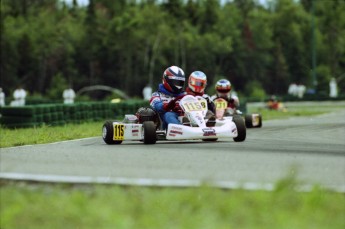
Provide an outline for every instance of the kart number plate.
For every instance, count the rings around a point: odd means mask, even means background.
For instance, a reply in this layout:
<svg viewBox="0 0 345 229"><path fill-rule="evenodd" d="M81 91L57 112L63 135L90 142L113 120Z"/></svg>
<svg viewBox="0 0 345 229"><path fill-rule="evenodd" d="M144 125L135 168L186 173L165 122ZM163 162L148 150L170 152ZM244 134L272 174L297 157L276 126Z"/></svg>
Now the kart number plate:
<svg viewBox="0 0 345 229"><path fill-rule="evenodd" d="M218 101L220 100L216 101L218 100L215 101L216 109L226 109L227 107L227 102L224 100L222 100Z"/></svg>
<svg viewBox="0 0 345 229"><path fill-rule="evenodd" d="M183 105L185 109L186 112L196 111L200 111L204 109L203 108L200 102L198 101L193 101L189 102L190 101L186 102Z"/></svg>
<svg viewBox="0 0 345 229"><path fill-rule="evenodd" d="M201 107L202 105L203 110L206 109L207 109L207 105L206 101L200 101Z"/></svg>
<svg viewBox="0 0 345 229"><path fill-rule="evenodd" d="M114 127L114 133L113 140L124 140L124 125L122 124L115 124Z"/></svg>

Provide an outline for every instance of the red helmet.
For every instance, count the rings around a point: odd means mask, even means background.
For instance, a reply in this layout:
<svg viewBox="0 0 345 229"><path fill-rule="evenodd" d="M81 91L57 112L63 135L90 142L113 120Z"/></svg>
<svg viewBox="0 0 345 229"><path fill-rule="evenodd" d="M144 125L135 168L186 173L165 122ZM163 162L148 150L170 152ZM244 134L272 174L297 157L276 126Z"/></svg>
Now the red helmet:
<svg viewBox="0 0 345 229"><path fill-rule="evenodd" d="M173 93L181 93L183 90L185 79L185 75L184 71L180 68L176 66L171 66L164 71L163 76L163 80L162 78L164 88Z"/></svg>
<svg viewBox="0 0 345 229"><path fill-rule="evenodd" d="M231 90L231 85L230 81L225 79L220 79L222 80L217 81L215 88L218 94L219 93L223 93L221 94L229 93Z"/></svg>
<svg viewBox="0 0 345 229"><path fill-rule="evenodd" d="M206 89L207 82L207 78L205 74L203 72L199 71L193 71L189 77L188 84L188 88L189 86L190 90L196 93L204 93L205 87Z"/></svg>

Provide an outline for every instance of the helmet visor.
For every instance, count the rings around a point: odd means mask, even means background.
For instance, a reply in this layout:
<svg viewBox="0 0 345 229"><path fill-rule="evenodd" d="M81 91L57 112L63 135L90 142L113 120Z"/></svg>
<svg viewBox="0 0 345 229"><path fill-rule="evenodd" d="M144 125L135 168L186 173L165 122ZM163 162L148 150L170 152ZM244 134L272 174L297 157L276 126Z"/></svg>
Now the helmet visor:
<svg viewBox="0 0 345 229"><path fill-rule="evenodd" d="M184 80L176 79L170 79L169 81L170 85L171 85L182 88L184 85Z"/></svg>
<svg viewBox="0 0 345 229"><path fill-rule="evenodd" d="M206 86L206 82L200 81L192 80L191 79L190 84L194 86L202 87Z"/></svg>
<svg viewBox="0 0 345 229"><path fill-rule="evenodd" d="M231 88L219 88L216 90L220 93L226 93L230 92Z"/></svg>

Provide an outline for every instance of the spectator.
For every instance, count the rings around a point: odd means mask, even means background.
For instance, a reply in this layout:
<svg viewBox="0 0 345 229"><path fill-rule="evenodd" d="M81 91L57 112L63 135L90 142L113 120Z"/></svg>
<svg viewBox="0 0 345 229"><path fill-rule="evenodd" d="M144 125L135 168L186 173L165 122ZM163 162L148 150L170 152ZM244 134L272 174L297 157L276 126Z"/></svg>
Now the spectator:
<svg viewBox="0 0 345 229"><path fill-rule="evenodd" d="M0 107L3 106L5 106L5 93L4 93L2 88L0 86Z"/></svg>
<svg viewBox="0 0 345 229"><path fill-rule="evenodd" d="M336 80L335 78L331 78L330 82L329 83L330 91L329 96L332 98L336 98L338 97L337 84Z"/></svg>
<svg viewBox="0 0 345 229"><path fill-rule="evenodd" d="M63 93L64 104L72 104L74 103L75 95L76 97L75 92L70 86L69 88L64 90Z"/></svg>
<svg viewBox="0 0 345 229"><path fill-rule="evenodd" d="M25 106L25 101L27 93L26 92L23 88L24 87L20 86L14 91L13 95L14 99L15 100L11 102L11 106Z"/></svg>
<svg viewBox="0 0 345 229"><path fill-rule="evenodd" d="M304 96L305 90L306 92L306 88L303 84L299 84L297 87L297 97L299 98L303 98Z"/></svg>
<svg viewBox="0 0 345 229"><path fill-rule="evenodd" d="M288 90L288 94L293 96L297 96L298 92L298 87L296 83L292 83L291 85L290 83Z"/></svg>
<svg viewBox="0 0 345 229"><path fill-rule="evenodd" d="M273 94L267 102L266 107L270 110L274 110L286 112L287 110L285 106L284 106L282 102L279 101L275 95L274 96Z"/></svg>
<svg viewBox="0 0 345 229"><path fill-rule="evenodd" d="M144 100L150 100L152 95L152 89L150 85L148 85L144 87L143 90L143 96Z"/></svg>

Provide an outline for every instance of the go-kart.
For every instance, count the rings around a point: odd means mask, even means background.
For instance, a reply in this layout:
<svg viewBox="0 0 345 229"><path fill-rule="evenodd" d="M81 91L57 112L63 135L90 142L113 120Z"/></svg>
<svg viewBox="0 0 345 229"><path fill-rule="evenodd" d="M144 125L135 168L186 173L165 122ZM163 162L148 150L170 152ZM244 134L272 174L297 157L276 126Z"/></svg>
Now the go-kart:
<svg viewBox="0 0 345 229"><path fill-rule="evenodd" d="M218 121L216 122L219 124L223 122L226 122L233 119L233 117L239 116L243 116L241 111L237 109L233 109L228 107L228 103L225 99L221 98L218 98L214 100L214 102L216 109L216 114L215 114ZM258 128L262 127L262 118L261 114L254 113L252 114L247 114L243 117L247 128Z"/></svg>
<svg viewBox="0 0 345 229"><path fill-rule="evenodd" d="M190 95L186 95L180 100L179 104L185 115L189 120L189 124L184 125L180 124L169 124L167 129L162 128L162 122L159 117L158 113L151 108L139 108L136 115L125 115L124 121L106 121L103 126L102 131L102 136L105 143L110 144L120 144L124 141L130 140L139 141L143 141L144 144L155 144L157 140L195 140L214 141L218 139L232 139L236 142L241 142L245 140L246 136L246 128L243 119L234 117L231 121L212 127L208 127L206 124L207 120L205 120L205 109L199 99Z"/></svg>

